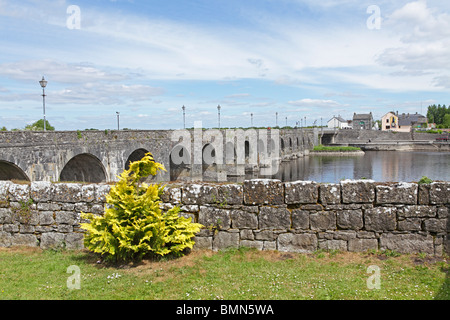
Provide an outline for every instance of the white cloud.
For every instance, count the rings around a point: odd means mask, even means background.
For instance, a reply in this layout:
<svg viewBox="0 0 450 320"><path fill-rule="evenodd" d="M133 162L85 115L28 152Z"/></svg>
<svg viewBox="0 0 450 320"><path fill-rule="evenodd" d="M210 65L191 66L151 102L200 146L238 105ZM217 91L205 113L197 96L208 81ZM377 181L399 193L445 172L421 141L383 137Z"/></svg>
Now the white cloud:
<svg viewBox="0 0 450 320"><path fill-rule="evenodd" d="M394 68L393 75L398 76L411 76L422 77L422 81L426 80L426 86L439 86L449 88L447 81L441 81L450 75L450 15L445 12L441 12L434 8L428 6L427 2L423 0L411 2L396 10L389 16L386 22L386 27L391 29L391 33L396 33L400 39L399 45L387 48L377 56L377 62L385 66Z"/></svg>
<svg viewBox="0 0 450 320"><path fill-rule="evenodd" d="M331 108L340 107L343 105L338 102L333 100L319 99L312 99L307 98L303 99L294 101L289 101L288 103L293 106L311 108L309 107L326 108Z"/></svg>
<svg viewBox="0 0 450 320"><path fill-rule="evenodd" d="M10 78L19 80L36 81L40 80L42 76L45 76L48 80L65 83L82 83L100 81L114 81L125 80L127 77L123 75L102 70L89 63L78 63L74 64L48 59L42 60L33 60L19 61L11 63L5 63L0 65L0 75L6 76Z"/></svg>

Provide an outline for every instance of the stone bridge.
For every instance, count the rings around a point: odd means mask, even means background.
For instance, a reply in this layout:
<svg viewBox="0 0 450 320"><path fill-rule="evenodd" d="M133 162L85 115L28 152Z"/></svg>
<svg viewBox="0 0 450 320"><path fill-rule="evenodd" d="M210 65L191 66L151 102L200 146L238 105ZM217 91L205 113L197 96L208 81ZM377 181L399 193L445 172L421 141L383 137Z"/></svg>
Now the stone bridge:
<svg viewBox="0 0 450 320"><path fill-rule="evenodd" d="M224 181L231 176L243 176L247 172L276 166L277 162L303 155L317 143L318 131L303 129L276 130L278 129L219 130L191 129L183 130L109 131L59 131L36 132L28 131L0 132L0 180L51 181L71 181L96 183L118 181L117 176L133 161L139 160L146 152L151 152L157 162L163 163L167 171L159 173L153 180L157 181L173 181L182 180L199 181L203 180L214 181Z"/></svg>

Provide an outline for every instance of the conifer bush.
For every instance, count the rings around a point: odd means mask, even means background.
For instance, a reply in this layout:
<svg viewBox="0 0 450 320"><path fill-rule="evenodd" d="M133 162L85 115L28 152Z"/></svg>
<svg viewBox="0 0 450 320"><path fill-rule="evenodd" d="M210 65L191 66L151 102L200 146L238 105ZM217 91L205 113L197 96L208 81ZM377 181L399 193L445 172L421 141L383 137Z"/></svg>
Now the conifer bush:
<svg viewBox="0 0 450 320"><path fill-rule="evenodd" d="M162 164L155 162L151 153L147 153L141 160L131 163L128 170L126 170L119 176L120 180L112 187L106 198L108 205L102 217L91 213L83 213L82 218L90 222L81 224L83 229L87 230L84 240L86 248L103 256L108 260L117 261L125 261L140 260L147 254L155 254L161 256L169 254L182 255L184 250L193 247L194 243L193 237L203 226L188 219L178 215L180 210L177 206L164 213L160 208L160 196L165 188L160 184L149 185L141 181L150 175L154 176L161 170L166 170Z"/></svg>

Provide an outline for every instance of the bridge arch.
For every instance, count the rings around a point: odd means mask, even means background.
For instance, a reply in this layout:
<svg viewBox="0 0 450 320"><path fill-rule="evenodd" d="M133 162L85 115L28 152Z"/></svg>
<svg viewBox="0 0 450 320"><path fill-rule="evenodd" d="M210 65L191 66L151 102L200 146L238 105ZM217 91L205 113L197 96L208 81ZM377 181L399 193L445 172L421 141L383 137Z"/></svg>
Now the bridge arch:
<svg viewBox="0 0 450 320"><path fill-rule="evenodd" d="M101 161L95 156L91 154L87 153L83 153L75 156L69 160L62 170L60 176L60 181L74 181L83 182L98 183L107 181L106 173L105 169Z"/></svg>
<svg viewBox="0 0 450 320"><path fill-rule="evenodd" d="M30 181L30 180L25 172L18 166L11 162L0 160L0 180L15 180Z"/></svg>
<svg viewBox="0 0 450 320"><path fill-rule="evenodd" d="M149 152L149 151L143 148L139 148L132 152L127 159L127 160L125 163L125 170L128 170L131 162L133 162L141 160L145 155L145 154Z"/></svg>
<svg viewBox="0 0 450 320"><path fill-rule="evenodd" d="M180 145L176 145L171 151L169 156L170 168L170 181L174 181L181 180L184 178L190 178L191 162L191 158L188 150L184 146Z"/></svg>

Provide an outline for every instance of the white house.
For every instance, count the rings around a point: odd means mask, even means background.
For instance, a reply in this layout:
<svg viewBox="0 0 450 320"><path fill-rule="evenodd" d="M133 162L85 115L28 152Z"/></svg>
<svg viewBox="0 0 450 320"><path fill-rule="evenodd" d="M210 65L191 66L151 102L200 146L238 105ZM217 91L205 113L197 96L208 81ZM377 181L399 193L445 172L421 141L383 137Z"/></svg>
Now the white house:
<svg viewBox="0 0 450 320"><path fill-rule="evenodd" d="M342 129L347 128L349 127L348 122L348 121L344 119L339 115L340 116L335 116L327 122L327 127L330 128L334 129L337 128Z"/></svg>

